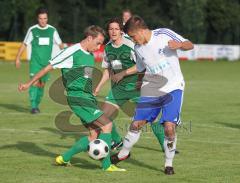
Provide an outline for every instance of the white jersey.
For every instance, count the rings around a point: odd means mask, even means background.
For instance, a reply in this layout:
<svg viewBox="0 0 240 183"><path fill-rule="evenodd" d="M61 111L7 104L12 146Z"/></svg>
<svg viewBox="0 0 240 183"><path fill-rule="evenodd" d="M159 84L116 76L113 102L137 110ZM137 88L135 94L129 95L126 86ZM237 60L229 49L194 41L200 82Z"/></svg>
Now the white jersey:
<svg viewBox="0 0 240 183"><path fill-rule="evenodd" d="M184 90L184 85L185 85L183 76L180 68L178 56L176 50L171 50L168 46L168 41L173 40L180 42L188 41L188 40L168 29L164 28L160 28L155 30L152 30L152 34L150 39L148 43L143 45L135 45L135 49L137 57L137 61L136 62L138 71L141 72L146 69L142 87L149 89L150 88L145 86L154 83L154 88L158 87L158 91L165 92L163 93L168 93L172 91L177 89ZM155 96L155 94L152 95Z"/></svg>

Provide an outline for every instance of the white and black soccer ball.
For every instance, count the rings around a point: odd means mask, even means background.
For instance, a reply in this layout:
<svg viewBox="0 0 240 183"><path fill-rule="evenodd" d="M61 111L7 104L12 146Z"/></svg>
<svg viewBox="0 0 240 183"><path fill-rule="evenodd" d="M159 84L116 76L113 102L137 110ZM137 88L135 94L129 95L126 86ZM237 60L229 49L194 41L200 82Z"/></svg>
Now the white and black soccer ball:
<svg viewBox="0 0 240 183"><path fill-rule="evenodd" d="M88 153L90 157L96 160L100 160L106 157L109 153L109 148L107 144L107 143L100 139L96 139L92 141L91 141L88 146Z"/></svg>

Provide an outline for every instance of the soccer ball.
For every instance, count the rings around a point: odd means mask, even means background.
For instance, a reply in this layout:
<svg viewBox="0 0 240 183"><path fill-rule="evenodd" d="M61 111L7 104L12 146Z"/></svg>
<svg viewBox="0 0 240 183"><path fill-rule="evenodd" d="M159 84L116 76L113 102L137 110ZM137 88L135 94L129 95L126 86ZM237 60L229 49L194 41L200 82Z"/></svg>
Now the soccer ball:
<svg viewBox="0 0 240 183"><path fill-rule="evenodd" d="M88 146L88 153L90 157L96 160L100 160L106 157L109 153L109 148L107 144L103 140L99 139L94 139L96 140L91 141Z"/></svg>

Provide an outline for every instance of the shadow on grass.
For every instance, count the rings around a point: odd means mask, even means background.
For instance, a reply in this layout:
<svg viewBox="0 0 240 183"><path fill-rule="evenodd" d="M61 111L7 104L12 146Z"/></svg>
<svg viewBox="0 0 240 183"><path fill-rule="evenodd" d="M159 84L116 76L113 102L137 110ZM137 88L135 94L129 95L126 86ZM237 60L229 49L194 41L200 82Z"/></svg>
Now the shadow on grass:
<svg viewBox="0 0 240 183"><path fill-rule="evenodd" d="M235 124L223 122L214 122L217 124L227 127L231 128L240 129L240 124Z"/></svg>
<svg viewBox="0 0 240 183"><path fill-rule="evenodd" d="M148 147L139 145L135 145L134 147L148 150L153 151L159 152L163 153L160 147L159 148L159 149Z"/></svg>
<svg viewBox="0 0 240 183"><path fill-rule="evenodd" d="M32 155L41 156L50 157L54 160L51 161L54 162L56 156L60 155L43 149L37 145L31 142L26 142L20 141L16 144L11 145L7 145L0 147L0 150L9 149L14 148L12 149L17 149L25 153L34 154ZM100 167L98 165L90 163L90 162L84 159L74 158L72 158L71 162L74 166L75 167L79 167L85 169L99 169ZM54 164L53 162L52 164Z"/></svg>
<svg viewBox="0 0 240 183"><path fill-rule="evenodd" d="M81 138L82 134L81 136L81 133L76 133L68 132L70 133L61 132L60 130L53 128L45 127L43 127L39 129L46 131L47 131L60 136L60 139L65 139L69 137L72 138L76 139L74 140L76 141Z"/></svg>
<svg viewBox="0 0 240 183"><path fill-rule="evenodd" d="M20 105L14 104L4 104L2 103L1 102L0 107L15 111L20 112L29 113L29 108L24 107Z"/></svg>

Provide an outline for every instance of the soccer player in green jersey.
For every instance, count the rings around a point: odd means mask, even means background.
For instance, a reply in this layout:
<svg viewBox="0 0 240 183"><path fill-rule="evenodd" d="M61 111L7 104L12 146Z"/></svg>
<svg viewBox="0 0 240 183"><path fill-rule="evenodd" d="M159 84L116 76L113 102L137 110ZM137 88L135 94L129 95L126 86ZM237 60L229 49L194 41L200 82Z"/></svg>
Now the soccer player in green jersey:
<svg viewBox="0 0 240 183"><path fill-rule="evenodd" d="M98 108L96 100L92 93L92 73L94 65L94 56L90 53L99 49L101 44L103 44L105 31L99 27L94 25L89 27L85 29L85 38L81 42L70 47L64 50L55 57L51 59L49 64L34 76L31 80L24 84L19 84L19 92L28 89L35 82L50 71L57 68L61 68L62 73L63 83L66 89L68 103L73 112L80 118L82 123L88 128L89 132L89 136L85 136L81 138L67 151L60 156L56 157L56 165L67 165L72 157L74 155L80 152L87 151L87 149L89 142L97 138L101 139L107 143L110 148L111 144L111 137L112 123L100 109ZM121 169L111 164L110 158L110 154L102 160L102 166L103 170L108 171L125 171L125 169Z"/></svg>
<svg viewBox="0 0 240 183"><path fill-rule="evenodd" d="M32 49L31 53L31 57L29 65L30 67L29 72L30 70L30 78L32 78L36 73L50 63L48 62L51 58L53 44L57 44L63 50L63 45L56 28L48 24L47 25L48 19L48 13L47 9L43 8L39 8L36 13L37 17L38 24L31 27L29 29L21 46L18 51L16 58L15 65L16 63L16 68L20 68L20 58L23 52L27 46L31 44ZM49 78L49 74L42 77L31 86L29 90L29 94L31 106L31 114L35 114L40 112L39 107L42 97L44 93L44 87L46 82Z"/></svg>
<svg viewBox="0 0 240 183"><path fill-rule="evenodd" d="M93 95L97 95L106 81L112 78L111 89L102 107L102 109L106 115L110 118L114 116L114 113L118 111L120 107L124 110L122 107L127 101L131 106L130 99L132 102L136 101L139 95L139 91L136 89L137 75L137 71L135 63L134 43L127 37L122 35L123 27L121 19L117 18L114 18L109 21L107 25L107 29L110 40L105 47L103 60L102 65L104 69L102 78L95 90ZM121 137L118 133L115 125L113 122L112 134L112 138L114 143L112 146L113 149L120 147L122 145L122 141ZM133 105L132 108L136 108Z"/></svg>
<svg viewBox="0 0 240 183"><path fill-rule="evenodd" d="M130 116L133 116L133 109L135 108L135 104L137 100L140 95L140 91L136 89L137 77L137 71L135 62L136 58L134 50L134 44L129 37L123 34L123 28L122 21L117 18L113 18L108 22L107 27L108 34L110 39L109 43L105 46L104 56L102 66L104 70L102 78L95 90L93 95L97 95L106 81L112 78L111 89L103 105L102 109L109 118L113 118L114 114L121 108L124 112ZM152 123L151 127L161 146L164 152L163 142L164 144L164 131L162 126L157 123ZM112 149L119 148L122 144L122 139L117 130L115 123L113 123L112 132L112 138L113 142ZM127 108L123 108L123 105L128 106Z"/></svg>

